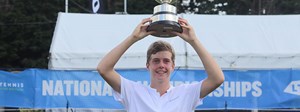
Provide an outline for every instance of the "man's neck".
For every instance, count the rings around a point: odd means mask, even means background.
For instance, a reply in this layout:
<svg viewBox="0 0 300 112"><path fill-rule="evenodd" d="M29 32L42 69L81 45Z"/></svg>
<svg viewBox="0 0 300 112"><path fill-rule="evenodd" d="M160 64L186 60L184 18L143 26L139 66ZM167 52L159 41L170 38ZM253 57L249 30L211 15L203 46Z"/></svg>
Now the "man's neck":
<svg viewBox="0 0 300 112"><path fill-rule="evenodd" d="M160 95L161 96L167 92L167 91L170 87L170 85L169 81L161 82L156 82L152 81L150 87L156 89L158 93L159 91Z"/></svg>

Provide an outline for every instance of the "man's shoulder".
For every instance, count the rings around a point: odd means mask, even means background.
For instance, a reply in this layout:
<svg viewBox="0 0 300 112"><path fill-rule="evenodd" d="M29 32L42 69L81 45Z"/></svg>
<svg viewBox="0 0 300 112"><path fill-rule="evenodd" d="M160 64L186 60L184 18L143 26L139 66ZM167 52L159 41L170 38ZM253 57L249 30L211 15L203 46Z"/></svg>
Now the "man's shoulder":
<svg viewBox="0 0 300 112"><path fill-rule="evenodd" d="M178 85L174 87L174 90L178 90L189 89L198 88L200 85L201 87L202 81L197 82L199 81L196 82L188 83Z"/></svg>
<svg viewBox="0 0 300 112"><path fill-rule="evenodd" d="M202 83L202 81L194 81L190 83L185 83L175 86L176 87L184 87L189 86L198 85Z"/></svg>
<svg viewBox="0 0 300 112"><path fill-rule="evenodd" d="M143 82L139 81L135 81L122 77L121 76L122 83L128 85L135 86L142 87L146 88L147 86L141 83Z"/></svg>

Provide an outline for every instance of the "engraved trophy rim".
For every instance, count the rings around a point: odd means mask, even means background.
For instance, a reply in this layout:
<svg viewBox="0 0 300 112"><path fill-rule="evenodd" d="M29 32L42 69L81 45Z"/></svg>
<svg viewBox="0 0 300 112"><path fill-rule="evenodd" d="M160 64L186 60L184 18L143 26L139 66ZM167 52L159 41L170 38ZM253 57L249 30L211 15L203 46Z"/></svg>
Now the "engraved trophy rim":
<svg viewBox="0 0 300 112"><path fill-rule="evenodd" d="M154 0L157 2L161 4L165 3L172 4L176 3L178 1L176 0Z"/></svg>

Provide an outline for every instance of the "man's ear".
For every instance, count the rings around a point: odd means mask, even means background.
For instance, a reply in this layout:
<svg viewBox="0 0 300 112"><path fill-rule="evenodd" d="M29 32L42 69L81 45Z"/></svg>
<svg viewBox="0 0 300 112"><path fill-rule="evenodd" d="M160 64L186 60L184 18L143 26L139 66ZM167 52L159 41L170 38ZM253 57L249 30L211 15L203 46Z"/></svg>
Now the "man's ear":
<svg viewBox="0 0 300 112"><path fill-rule="evenodd" d="M172 64L173 69L175 69L175 63Z"/></svg>
<svg viewBox="0 0 300 112"><path fill-rule="evenodd" d="M146 66L149 71L149 63L146 63Z"/></svg>

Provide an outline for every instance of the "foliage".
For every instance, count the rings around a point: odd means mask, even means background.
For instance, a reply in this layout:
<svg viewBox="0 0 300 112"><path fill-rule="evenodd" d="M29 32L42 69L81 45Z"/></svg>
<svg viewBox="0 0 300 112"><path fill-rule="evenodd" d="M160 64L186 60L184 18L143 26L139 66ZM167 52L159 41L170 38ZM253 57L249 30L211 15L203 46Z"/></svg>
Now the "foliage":
<svg viewBox="0 0 300 112"><path fill-rule="evenodd" d="M188 13L201 14L218 14L223 11L228 15L270 15L291 14L299 14L300 12L300 1L298 0L190 0L189 5L187 6L183 4L182 4L179 6L180 12ZM181 0L184 4L184 1L189 1L189 0Z"/></svg>
<svg viewBox="0 0 300 112"><path fill-rule="evenodd" d="M36 67L45 68L47 65L47 59L49 47L51 40L51 36L53 32L55 24L55 19L57 14L60 10L58 6L62 6L59 0L53 0L46 2L42 0L31 0L27 1L19 0L5 0L0 4L2 4L0 14L0 48L0 68L27 68Z"/></svg>
<svg viewBox="0 0 300 112"><path fill-rule="evenodd" d="M22 109L24 108L18 110L21 112L45 112L45 110L39 109Z"/></svg>

